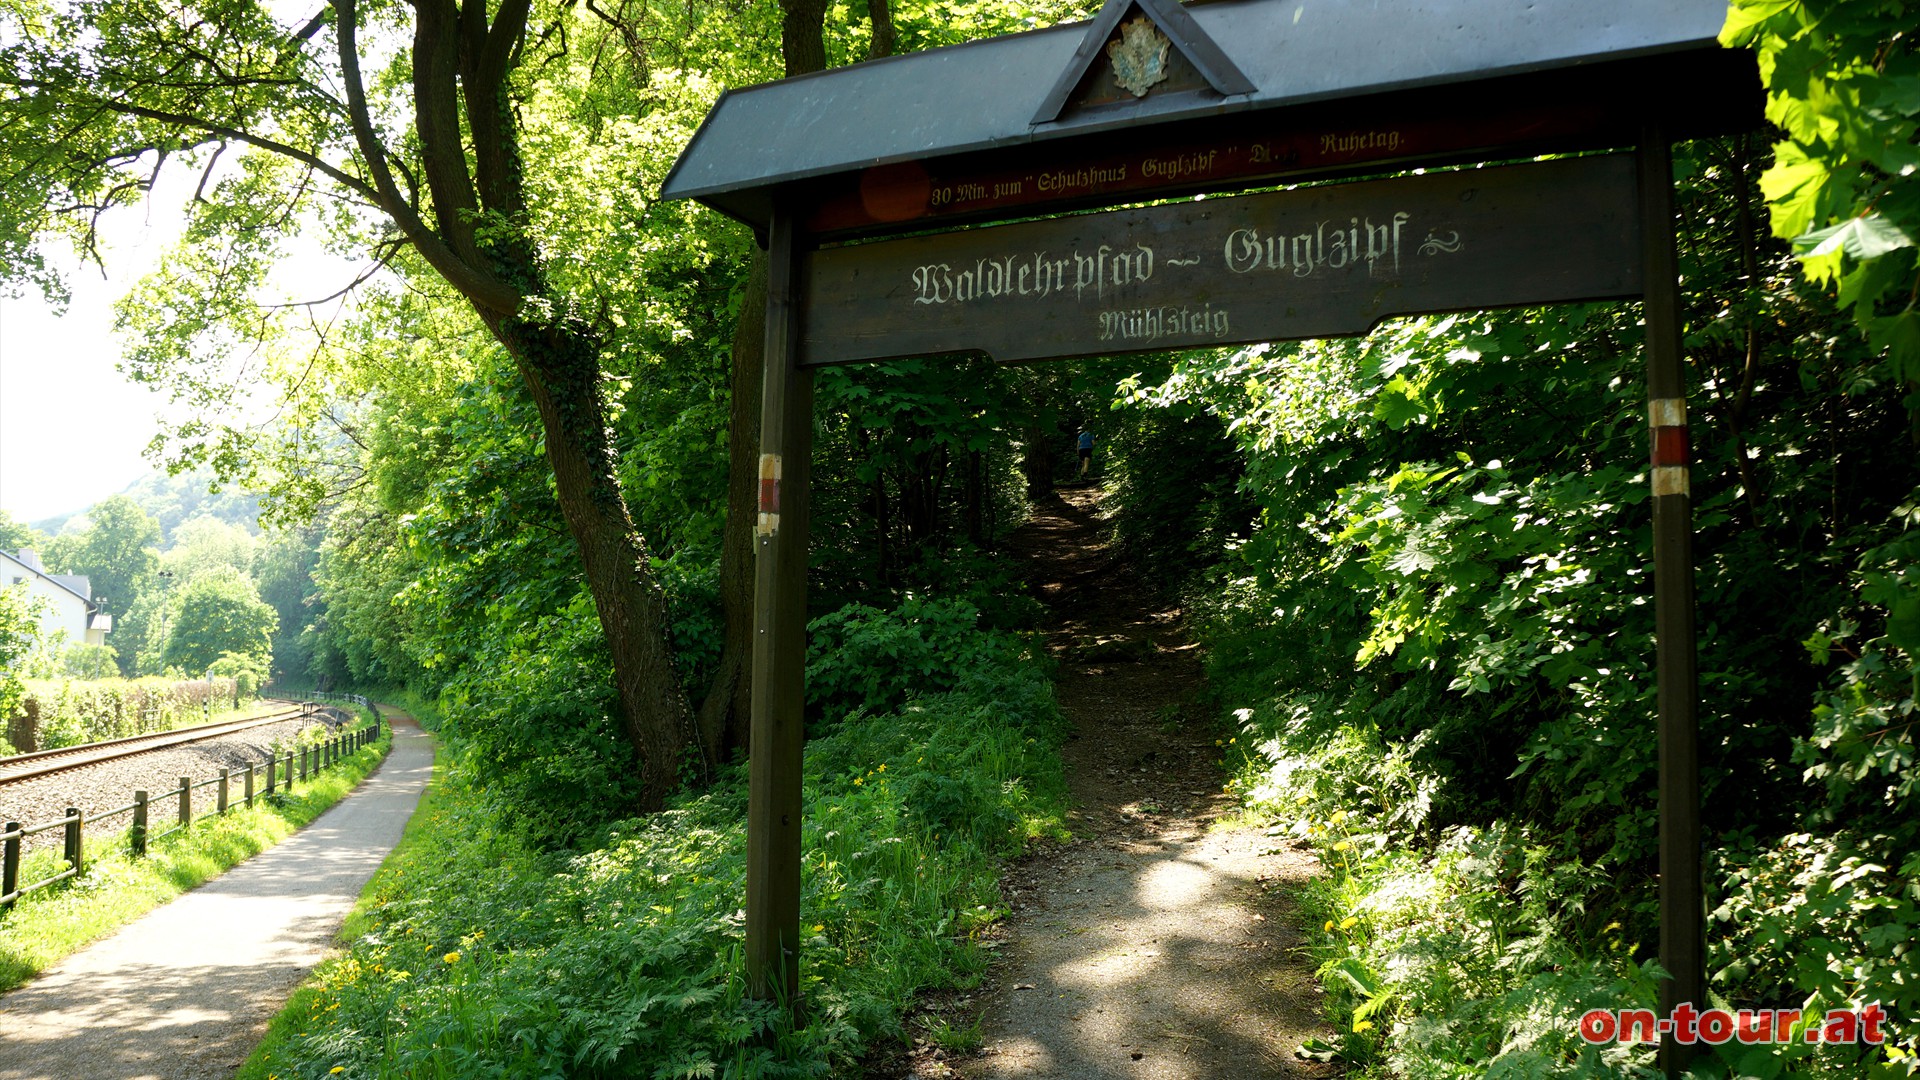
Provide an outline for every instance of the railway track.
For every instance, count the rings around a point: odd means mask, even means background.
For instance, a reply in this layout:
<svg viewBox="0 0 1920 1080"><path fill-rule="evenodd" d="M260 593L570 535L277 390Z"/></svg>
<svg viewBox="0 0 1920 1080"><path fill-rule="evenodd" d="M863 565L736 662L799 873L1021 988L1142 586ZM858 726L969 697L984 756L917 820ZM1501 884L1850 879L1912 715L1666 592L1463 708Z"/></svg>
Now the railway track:
<svg viewBox="0 0 1920 1080"><path fill-rule="evenodd" d="M318 709L309 703L291 705L268 715L242 720L233 720L70 747L0 758L0 786L31 779L62 771L111 761L151 751L224 736L262 726L316 714Z"/></svg>

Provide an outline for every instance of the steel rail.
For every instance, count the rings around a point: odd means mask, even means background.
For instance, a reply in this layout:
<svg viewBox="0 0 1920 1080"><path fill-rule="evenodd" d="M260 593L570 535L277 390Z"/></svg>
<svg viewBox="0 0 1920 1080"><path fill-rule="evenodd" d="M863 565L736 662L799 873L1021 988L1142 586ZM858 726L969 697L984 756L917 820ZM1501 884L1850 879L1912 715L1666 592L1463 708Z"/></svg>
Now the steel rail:
<svg viewBox="0 0 1920 1080"><path fill-rule="evenodd" d="M121 759L139 754L219 737L312 714L301 708L296 707L245 720L232 720L57 749L0 758L0 785L15 783L62 771Z"/></svg>

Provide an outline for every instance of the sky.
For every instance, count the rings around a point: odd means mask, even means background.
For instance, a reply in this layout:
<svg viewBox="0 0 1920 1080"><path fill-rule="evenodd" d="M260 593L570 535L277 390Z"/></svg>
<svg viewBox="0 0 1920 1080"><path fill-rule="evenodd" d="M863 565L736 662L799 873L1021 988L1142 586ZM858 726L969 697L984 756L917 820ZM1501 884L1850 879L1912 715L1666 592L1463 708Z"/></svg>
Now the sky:
<svg viewBox="0 0 1920 1080"><path fill-rule="evenodd" d="M73 296L62 313L31 290L17 298L0 294L0 507L22 523L78 512L123 489L156 466L142 456L169 405L165 397L133 382L117 369L123 345L113 330L113 304L151 271L182 232L184 207L199 177L189 169L167 172L143 206L115 209L101 227L106 272L73 259L65 275ZM315 242L295 239L267 287L276 299L325 297L352 279L359 267L326 254ZM249 395L237 388L235 411L242 410Z"/></svg>
<svg viewBox="0 0 1920 1080"><path fill-rule="evenodd" d="M157 430L163 398L133 383L115 369L122 349L112 330L112 303L146 273L178 235L180 197L164 189L147 206L118 210L106 224L108 279L98 269L73 262L66 276L74 295L62 314L31 290L18 297L0 296L0 507L19 521L33 521L81 510L124 488L153 467L140 454Z"/></svg>

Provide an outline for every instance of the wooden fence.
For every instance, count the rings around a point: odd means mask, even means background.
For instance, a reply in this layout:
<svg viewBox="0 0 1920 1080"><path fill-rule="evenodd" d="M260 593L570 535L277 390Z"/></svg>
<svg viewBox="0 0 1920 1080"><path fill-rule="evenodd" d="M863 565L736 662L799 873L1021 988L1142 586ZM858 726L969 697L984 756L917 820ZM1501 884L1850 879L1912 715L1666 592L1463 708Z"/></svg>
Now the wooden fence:
<svg viewBox="0 0 1920 1080"><path fill-rule="evenodd" d="M234 802L231 789L236 778L240 781L239 802L246 806L276 793L277 785L290 794L296 786L376 741L381 722L376 713L373 723L267 760L263 768L251 762L239 773L223 767L216 776L197 781L185 775L155 801L145 790L135 791L131 804L89 815L71 806L62 818L29 826L7 821L0 831L0 910L8 909L23 895L83 873L85 866L85 826L123 814L132 813L129 841L133 856L145 856L149 843L189 827L195 820L227 813ZM19 880L24 840L55 829L64 829L63 869L49 877L22 885ZM178 812L169 816L175 823L153 832L153 805L176 799ZM215 788L214 809L196 816L193 809L193 792L210 787ZM331 699L348 700L372 710L371 702L358 695L323 695Z"/></svg>

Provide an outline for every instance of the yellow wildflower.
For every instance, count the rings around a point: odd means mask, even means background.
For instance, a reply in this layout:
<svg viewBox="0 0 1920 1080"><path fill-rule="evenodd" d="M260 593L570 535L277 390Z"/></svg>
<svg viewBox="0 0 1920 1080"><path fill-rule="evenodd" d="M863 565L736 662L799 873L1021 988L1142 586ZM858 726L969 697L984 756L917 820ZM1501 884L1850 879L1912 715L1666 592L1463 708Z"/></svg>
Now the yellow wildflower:
<svg viewBox="0 0 1920 1080"><path fill-rule="evenodd" d="M450 964L456 963L461 959L461 954L457 951L453 951L446 953L443 957L443 962Z"/></svg>

